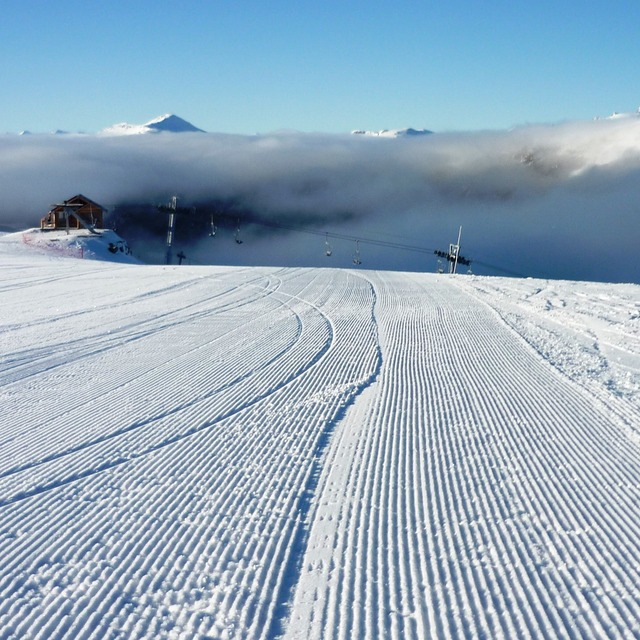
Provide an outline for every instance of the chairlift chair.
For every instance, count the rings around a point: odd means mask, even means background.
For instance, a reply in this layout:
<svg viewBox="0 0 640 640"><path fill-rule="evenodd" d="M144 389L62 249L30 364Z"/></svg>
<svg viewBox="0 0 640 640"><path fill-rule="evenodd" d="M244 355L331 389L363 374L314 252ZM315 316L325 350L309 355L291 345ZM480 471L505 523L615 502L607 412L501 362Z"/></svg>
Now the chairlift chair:
<svg viewBox="0 0 640 640"><path fill-rule="evenodd" d="M238 218L237 225L234 236L235 242L238 244L242 244L243 241L240 237L240 222Z"/></svg>
<svg viewBox="0 0 640 640"><path fill-rule="evenodd" d="M326 234L325 243L325 254L328 258L332 255L332 249L330 244L328 241L328 233Z"/></svg>
<svg viewBox="0 0 640 640"><path fill-rule="evenodd" d="M216 235L217 227L216 227L214 218L213 213L211 216L209 237L215 237Z"/></svg>
<svg viewBox="0 0 640 640"><path fill-rule="evenodd" d="M361 263L360 253L359 248L359 240L356 240L356 250L353 257L353 261L354 265L360 265Z"/></svg>

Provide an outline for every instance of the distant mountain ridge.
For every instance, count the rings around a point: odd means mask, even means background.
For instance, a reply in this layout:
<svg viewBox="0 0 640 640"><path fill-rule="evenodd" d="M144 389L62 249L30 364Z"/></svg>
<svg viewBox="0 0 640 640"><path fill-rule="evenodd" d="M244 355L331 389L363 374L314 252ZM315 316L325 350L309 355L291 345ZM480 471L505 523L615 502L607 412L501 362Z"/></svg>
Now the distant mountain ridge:
<svg viewBox="0 0 640 640"><path fill-rule="evenodd" d="M102 135L135 135L166 132L173 133L196 132L205 132L187 121L173 114L165 114L154 119L144 124L137 124L121 123L113 125L99 132Z"/></svg>
<svg viewBox="0 0 640 640"><path fill-rule="evenodd" d="M404 129L386 129L378 131L356 130L350 132L354 135L360 135L376 137L386 137L390 138L407 137L428 135L433 133L433 131L422 129L418 130L411 128L406 128Z"/></svg>
<svg viewBox="0 0 640 640"><path fill-rule="evenodd" d="M609 116L604 119L617 119L633 117L640 117L640 106L635 112L614 112ZM596 117L596 120L601 118Z"/></svg>
<svg viewBox="0 0 640 640"><path fill-rule="evenodd" d="M204 133L206 132L175 114L163 114L143 124L132 124L125 122L114 124L93 134L85 131L75 131L60 130L50 131L49 135L63 136L68 135L98 135L111 136L134 135L167 132L171 133L198 132ZM434 134L433 130L409 128L372 130L357 129L349 132L353 135L388 138L417 137ZM615 112L607 116L595 116L593 120L604 120L634 118L640 118L640 106L636 111L628 112ZM25 130L18 131L18 135L27 136L34 134L31 130ZM44 135L42 134L35 131L35 135Z"/></svg>

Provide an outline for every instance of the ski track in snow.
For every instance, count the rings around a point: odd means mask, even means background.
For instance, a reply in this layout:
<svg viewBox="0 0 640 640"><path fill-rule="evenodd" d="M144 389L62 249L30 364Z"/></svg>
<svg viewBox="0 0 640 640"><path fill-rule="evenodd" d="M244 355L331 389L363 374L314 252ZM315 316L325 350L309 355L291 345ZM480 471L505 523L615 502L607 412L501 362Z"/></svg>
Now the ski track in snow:
<svg viewBox="0 0 640 640"><path fill-rule="evenodd" d="M0 413L0 639L47 638L557 638L640 637L640 509L639 288L585 283L580 287L536 281L339 270L119 266L66 259L28 259L0 255Z"/></svg>
<svg viewBox="0 0 640 640"><path fill-rule="evenodd" d="M451 284L411 274L380 274L375 278L383 364L378 382L365 394L336 434L317 496L317 508L288 630L289 638L373 637L613 637L640 634L640 526L637 520L640 491L640 462L638 444L629 438L624 422L526 346L521 337L495 319L497 315Z"/></svg>

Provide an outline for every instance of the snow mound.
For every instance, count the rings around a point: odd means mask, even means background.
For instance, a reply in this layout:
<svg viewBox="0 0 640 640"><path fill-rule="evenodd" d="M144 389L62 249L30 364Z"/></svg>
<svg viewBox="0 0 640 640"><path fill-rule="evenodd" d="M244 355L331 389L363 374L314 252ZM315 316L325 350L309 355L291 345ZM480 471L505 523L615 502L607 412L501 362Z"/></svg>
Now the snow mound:
<svg viewBox="0 0 640 640"><path fill-rule="evenodd" d="M203 132L203 130L196 127L182 118L172 114L165 114L154 119L144 124L140 124L118 123L99 132L103 135L134 135L167 132L173 133L196 132Z"/></svg>
<svg viewBox="0 0 640 640"><path fill-rule="evenodd" d="M86 230L71 229L68 234L65 230L45 231L36 228L17 233L0 236L0 249L3 253L14 251L21 245L25 251L34 251L41 255L52 257L84 259L133 264L141 264L141 261L134 257L126 241L111 229L97 229L93 233Z"/></svg>

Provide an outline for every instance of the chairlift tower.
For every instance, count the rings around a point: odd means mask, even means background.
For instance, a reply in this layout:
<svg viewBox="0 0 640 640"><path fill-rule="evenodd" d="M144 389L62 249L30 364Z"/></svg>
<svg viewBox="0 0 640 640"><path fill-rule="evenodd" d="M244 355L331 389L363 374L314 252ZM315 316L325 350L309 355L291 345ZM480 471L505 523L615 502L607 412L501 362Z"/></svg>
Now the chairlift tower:
<svg viewBox="0 0 640 640"><path fill-rule="evenodd" d="M458 239L456 244L449 244L449 255L454 257L449 263L449 274L455 274L456 272L459 257L462 226L460 226L459 229Z"/></svg>
<svg viewBox="0 0 640 640"><path fill-rule="evenodd" d="M158 210L169 214L168 218L168 222L166 242L166 253L165 262L168 266L172 263L173 255L172 251L175 229L176 214L180 213L184 213L194 210L187 208L178 208L177 203L178 197L174 195L168 205L159 205Z"/></svg>
<svg viewBox="0 0 640 640"><path fill-rule="evenodd" d="M462 227L460 225L457 242L456 244L450 243L448 252L439 250L433 251L436 255L447 260L449 263L449 274L455 274L457 269L458 264L469 266L471 264L471 260L466 258L460 254L460 247ZM439 265L438 272L440 272L440 263Z"/></svg>

